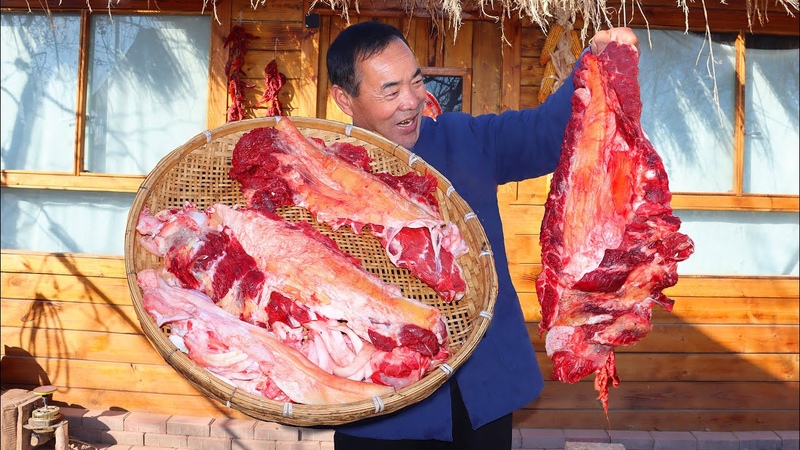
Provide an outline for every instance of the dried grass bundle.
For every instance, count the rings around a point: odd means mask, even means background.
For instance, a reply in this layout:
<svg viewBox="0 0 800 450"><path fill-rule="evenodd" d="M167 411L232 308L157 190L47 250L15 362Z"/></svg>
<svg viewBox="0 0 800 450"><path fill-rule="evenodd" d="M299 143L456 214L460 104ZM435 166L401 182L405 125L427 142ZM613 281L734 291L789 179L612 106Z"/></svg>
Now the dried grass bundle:
<svg viewBox="0 0 800 450"><path fill-rule="evenodd" d="M545 31L554 23L566 21L574 24L579 17L583 19L582 40L586 38L589 29L596 31L600 29L627 23L637 11L644 16L640 0L623 0L620 8L615 11L608 7L605 0L397 0L409 15L421 10L426 11L432 18L447 19L453 31L457 32L462 22L462 10L467 9L480 11L481 16L499 21L505 17L509 18L515 14L522 18L526 18L537 24ZM750 30L756 21L763 26L768 20L767 8L769 0L746 0L747 19ZM318 3L327 5L332 9L341 11L342 17L349 20L349 13L351 9L359 12L359 0L313 0L311 9ZM688 17L690 5L700 7L706 17L706 0L676 0L676 7L683 10L688 28ZM798 0L772 0L793 17L798 10ZM251 0L263 4L266 0ZM725 0L719 0L725 6Z"/></svg>

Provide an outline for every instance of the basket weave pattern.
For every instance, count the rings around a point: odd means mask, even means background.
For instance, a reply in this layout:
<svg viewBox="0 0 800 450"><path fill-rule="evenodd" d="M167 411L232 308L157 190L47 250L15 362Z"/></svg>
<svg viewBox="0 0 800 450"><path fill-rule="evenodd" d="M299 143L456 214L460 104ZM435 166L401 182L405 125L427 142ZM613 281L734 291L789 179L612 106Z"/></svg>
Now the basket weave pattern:
<svg viewBox="0 0 800 450"><path fill-rule="evenodd" d="M142 293L135 278L140 270L162 267L162 260L139 246L136 228L140 212L147 208L154 213L167 208L182 208L187 201L203 209L216 204L245 205L239 184L229 178L232 150L241 136L252 129L276 125L276 118L268 117L234 122L200 134L164 157L142 183L129 213L125 239L125 258L127 278L135 309L145 335L164 359L204 394L254 418L299 426L343 424L364 418L388 413L422 400L440 386L470 355L488 327L497 293L497 277L491 252L480 221L443 176L407 150L376 134L340 123L318 119L291 118L304 136L322 139L326 145L341 141L364 146L372 159L373 171L401 175L413 170L434 175L438 181L437 196L442 217L458 226L470 250L458 260L463 270L468 289L463 299L447 304L427 285L391 263L379 241L366 230L357 235L345 226L334 232L326 225L316 222L306 210L298 207L285 207L276 212L289 221L305 221L333 239L343 251L361 260L363 267L385 281L399 286L404 296L418 300L440 309L448 326L451 355L444 366L431 372L418 382L379 398L345 404L329 405L286 404L241 391L202 368L177 349L144 309Z"/></svg>

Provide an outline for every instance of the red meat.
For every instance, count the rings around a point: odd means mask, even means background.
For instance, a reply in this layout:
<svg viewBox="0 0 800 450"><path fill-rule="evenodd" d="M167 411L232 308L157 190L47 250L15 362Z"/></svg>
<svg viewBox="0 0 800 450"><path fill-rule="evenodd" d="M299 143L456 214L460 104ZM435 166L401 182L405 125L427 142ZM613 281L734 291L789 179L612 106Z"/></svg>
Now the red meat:
<svg viewBox="0 0 800 450"><path fill-rule="evenodd" d="M347 225L358 233L368 224L372 233L380 239L392 263L406 269L433 288L447 301L457 300L465 294L466 283L457 258L467 253L468 249L457 227L442 218L435 195L437 181L435 177L412 172L402 176L371 173L368 155L363 147L340 143L325 148L320 141L306 139L288 118L282 118L274 128L259 128L244 134L234 147L230 177L240 182L248 207L272 210L281 206L294 205L308 209L320 221L335 229Z"/></svg>
<svg viewBox="0 0 800 450"><path fill-rule="evenodd" d="M572 116L568 125L559 163L552 180L541 229L542 271L536 284L542 315L540 333L546 332L546 350L554 365L552 379L572 383L595 371L595 386L607 414L609 384L619 384L614 355L615 347L635 344L650 331L652 306L657 303L669 311L674 303L661 292L678 281L677 263L689 257L694 250L690 237L678 232L680 220L672 214L667 176L662 162L640 125L641 106L638 83L638 52L633 46L611 43L601 54L584 56L576 73Z"/></svg>
<svg viewBox="0 0 800 450"><path fill-rule="evenodd" d="M275 334L278 340L298 351L327 372L359 381L372 379L396 383L391 386L398 389L418 380L426 372L449 356L447 329L438 309L402 296L398 286L386 283L362 268L359 261L341 250L334 241L304 222L293 224L274 214L261 210L237 210L220 204L201 212L188 204L184 209L165 210L152 215L146 210L141 213L137 227L141 245L153 254L163 257L165 269L175 277L174 286L202 292L221 308L243 321L263 328ZM403 378L396 375L403 365L419 366L420 370L407 372ZM394 374L384 378L380 371ZM180 291L164 291L170 296ZM391 358L381 353L395 353Z"/></svg>

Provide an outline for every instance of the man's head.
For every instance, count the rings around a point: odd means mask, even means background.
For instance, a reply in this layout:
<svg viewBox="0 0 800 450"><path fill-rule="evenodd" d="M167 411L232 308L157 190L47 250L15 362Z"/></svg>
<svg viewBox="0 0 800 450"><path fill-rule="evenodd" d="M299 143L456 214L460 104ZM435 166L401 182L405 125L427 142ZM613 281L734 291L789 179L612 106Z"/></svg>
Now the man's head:
<svg viewBox="0 0 800 450"><path fill-rule="evenodd" d="M426 92L420 68L405 38L397 28L377 21L357 23L343 30L330 46L326 59L332 95L342 111L351 116L355 125L375 132L407 148L413 147L419 135L419 129Z"/></svg>

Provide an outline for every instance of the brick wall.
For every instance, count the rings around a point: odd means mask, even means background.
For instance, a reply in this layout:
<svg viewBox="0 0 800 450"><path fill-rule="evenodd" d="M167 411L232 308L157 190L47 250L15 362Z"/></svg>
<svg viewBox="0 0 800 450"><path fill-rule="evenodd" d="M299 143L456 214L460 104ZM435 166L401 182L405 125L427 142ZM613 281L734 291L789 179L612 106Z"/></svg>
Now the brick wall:
<svg viewBox="0 0 800 450"><path fill-rule="evenodd" d="M329 429L304 428L246 419L223 419L130 412L125 411L89 410L78 408L62 407L61 411L69 421L69 434L71 439L91 444L95 449L120 450L156 449L160 448L202 450L333 450L333 431ZM627 450L705 450L738 450L743 449L798 450L798 430L784 431L695 432L599 430L514 429L513 449L528 450L564 449L568 443L596 443L598 448L613 448L600 444L614 444L613 449L623 447Z"/></svg>

